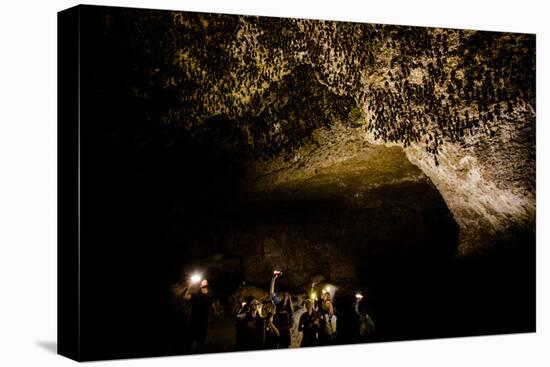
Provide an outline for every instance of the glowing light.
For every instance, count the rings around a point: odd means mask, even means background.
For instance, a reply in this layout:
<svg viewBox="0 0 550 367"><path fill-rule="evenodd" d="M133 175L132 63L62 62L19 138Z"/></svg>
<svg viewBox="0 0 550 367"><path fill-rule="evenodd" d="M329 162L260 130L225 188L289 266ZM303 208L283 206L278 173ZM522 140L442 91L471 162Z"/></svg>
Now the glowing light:
<svg viewBox="0 0 550 367"><path fill-rule="evenodd" d="M312 292L310 298L315 301L317 298L317 294L314 292Z"/></svg>
<svg viewBox="0 0 550 367"><path fill-rule="evenodd" d="M357 300L361 300L363 297L363 295L361 293L357 293L355 296Z"/></svg>
<svg viewBox="0 0 550 367"><path fill-rule="evenodd" d="M195 284L201 281L202 277L200 274L193 274L190 279L191 279L191 283L194 284Z"/></svg>
<svg viewBox="0 0 550 367"><path fill-rule="evenodd" d="M274 270L273 273L275 275L282 275L282 271L276 270Z"/></svg>
<svg viewBox="0 0 550 367"><path fill-rule="evenodd" d="M244 307L246 304L246 302L242 302L241 306Z"/></svg>

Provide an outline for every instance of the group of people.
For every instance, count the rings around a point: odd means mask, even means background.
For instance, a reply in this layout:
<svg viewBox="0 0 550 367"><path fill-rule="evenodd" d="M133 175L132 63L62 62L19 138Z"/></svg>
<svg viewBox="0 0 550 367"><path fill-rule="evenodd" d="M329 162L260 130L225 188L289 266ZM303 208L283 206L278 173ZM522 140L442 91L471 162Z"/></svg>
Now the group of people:
<svg viewBox="0 0 550 367"><path fill-rule="evenodd" d="M298 329L302 334L302 340L300 345L303 347L322 345L329 345L333 343L337 336L337 317L331 299L330 293L325 291L317 302L314 297L306 299L304 306L306 311L302 314L298 323Z"/></svg>
<svg viewBox="0 0 550 367"><path fill-rule="evenodd" d="M368 314L362 302L362 297L358 295L350 310L352 315L352 328L344 331L353 334L351 338L339 340L339 329L338 314L334 306L331 293L325 289L318 300L313 290L316 284L312 284L312 293L303 303L302 307L294 308L291 296L288 292L275 293L275 282L282 273L275 271L270 283L269 298L260 300L252 296L246 297L235 317L235 341L234 346L236 350L280 349L298 345L305 347L336 344L345 341L349 342L358 341L369 341L374 331L374 323ZM214 301L207 279L202 279L199 284L198 292L190 292L191 285L186 286L178 299L190 306L190 312L187 324L184 343L184 353L194 352L199 353L204 352L205 344L210 321L215 313Z"/></svg>
<svg viewBox="0 0 550 367"><path fill-rule="evenodd" d="M275 281L282 274L276 271L271 281L269 296L269 300L262 302L253 297L248 297L242 305L236 316L236 350L273 349L287 348L299 343L292 338L301 337L300 346L305 347L335 344L338 340L338 317L329 291L324 290L321 297L317 299L313 291L311 296L304 301L303 308L294 309L289 292L282 292L279 296L275 291ZM362 296L359 296L351 307L353 316L352 341L370 341L374 332L374 323L362 303ZM292 332L294 329L298 334Z"/></svg>
<svg viewBox="0 0 550 367"><path fill-rule="evenodd" d="M270 300L262 305L259 300L252 297L247 297L241 308L237 313L236 318L236 350L270 349L287 348L291 346L291 329L294 323L294 309L289 292L283 292L280 297L274 292L275 282L280 273L276 271L271 281L270 292ZM259 307L263 312L260 313Z"/></svg>

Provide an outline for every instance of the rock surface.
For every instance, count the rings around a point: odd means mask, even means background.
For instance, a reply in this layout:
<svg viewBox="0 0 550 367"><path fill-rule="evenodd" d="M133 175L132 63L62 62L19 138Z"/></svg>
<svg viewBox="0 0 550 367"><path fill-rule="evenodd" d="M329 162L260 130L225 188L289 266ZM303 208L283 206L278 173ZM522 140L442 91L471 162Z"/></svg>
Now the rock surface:
<svg viewBox="0 0 550 367"><path fill-rule="evenodd" d="M347 194L354 190L358 200L366 189L401 181L430 180L440 193L460 228L458 255L480 253L500 242L521 242L525 233L534 236L535 211L535 35L277 18L131 10L133 21L123 25L134 41L133 47L141 62L134 67L133 93L146 103L150 95L163 95L167 102L151 111L151 117L207 141L214 136L221 139L220 154L230 154L250 170L248 178L254 192L271 192L280 188L314 190L321 185L338 184L339 175L362 177ZM392 159L400 148L417 171ZM117 27L116 16L109 16L109 30Z"/></svg>

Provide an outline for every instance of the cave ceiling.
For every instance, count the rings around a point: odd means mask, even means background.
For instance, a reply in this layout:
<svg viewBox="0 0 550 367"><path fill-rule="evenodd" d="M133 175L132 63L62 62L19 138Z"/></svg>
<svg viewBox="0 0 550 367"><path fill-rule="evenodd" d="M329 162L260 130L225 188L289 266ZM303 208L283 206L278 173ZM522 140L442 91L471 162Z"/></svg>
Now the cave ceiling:
<svg viewBox="0 0 550 367"><path fill-rule="evenodd" d="M152 11L143 10L122 27L114 16L106 18L106 29L122 28L138 62L130 66L133 77L132 93L146 105L151 119L162 125L175 127L197 140L216 141L218 154L231 156L247 168L247 181L254 192L282 192L286 195L319 195L331 191L352 198L379 186L412 181L429 181L441 194L460 228L460 254L474 253L489 245L494 237L518 227L534 233L535 200L535 35L521 34L264 17Z"/></svg>

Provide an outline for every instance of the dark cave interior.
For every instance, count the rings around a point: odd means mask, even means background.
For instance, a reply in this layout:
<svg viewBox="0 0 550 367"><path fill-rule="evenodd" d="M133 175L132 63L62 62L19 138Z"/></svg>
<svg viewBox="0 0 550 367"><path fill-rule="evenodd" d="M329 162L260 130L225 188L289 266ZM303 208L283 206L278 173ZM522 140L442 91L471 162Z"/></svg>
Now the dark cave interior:
<svg viewBox="0 0 550 367"><path fill-rule="evenodd" d="M355 105L351 98L338 96L311 79L312 68L304 67L288 77L274 95L283 100L287 89L306 91L301 101L288 94L288 103L267 112L234 117L220 114L191 129L151 118L177 103L169 93L153 86L146 101L136 99L131 89L137 74L135 66L144 63L124 41L125 34L105 32L105 18L116 25L121 15L111 9L111 18L106 18L101 7L82 18L87 25L83 30L81 177L82 232L86 239L82 251L82 354L89 359L118 358L166 354L173 321L168 289L191 269L200 268L210 280L216 296L227 310L231 310L230 298L243 282L266 290L273 268L285 271L278 286L295 294L306 292L312 276L319 274L340 289L334 304L342 310L358 288L366 292L369 307L377 322L379 341L527 332L535 331L535 267L534 234L519 227L511 242L502 241L484 253L458 257L459 227L439 191L425 174L408 160L401 147L380 147L376 152L379 166L365 167L353 162L329 167L315 177L295 180L258 191L248 180L253 159L267 159L310 140L314 131L327 125L335 118L345 119L354 113ZM274 143L268 140L251 150L238 126L252 121L268 125L279 117L297 121L292 131L297 141ZM308 117L298 115L303 103L322 111L326 120L307 121ZM264 132L261 128L256 133L258 141ZM419 179L406 180L408 173ZM296 111L297 117L284 114Z"/></svg>
<svg viewBox="0 0 550 367"><path fill-rule="evenodd" d="M122 141L126 135L103 137L100 154L90 157L87 195L83 195L83 202L94 216L93 227L83 228L93 249L83 264L83 326L95 357L100 349L106 358L135 355L136 345L143 355L163 355L170 336L170 307L167 288L181 278L183 270L199 269L207 275L217 296L227 310L231 310L230 297L243 282L266 289L273 269L282 269L286 275L280 281L281 289L303 294L311 277L321 273L327 281L340 286L335 303L343 309L357 289L365 290L379 329L379 340L400 340L532 331L534 327L534 255L529 248L507 243L490 253L470 258L455 258L459 229L440 195L429 181L383 185L366 193L360 204L328 185L309 191L307 186L271 193L247 194L240 178L245 169L228 157L211 151L212 147L171 144L155 137L173 134L170 128L161 134L155 129L139 131L151 137L151 144L136 144L135 140ZM526 235L525 244L533 240Z"/></svg>

